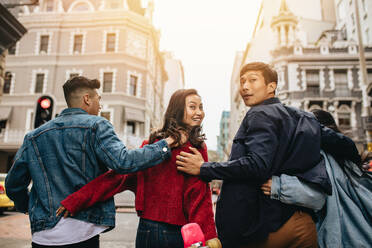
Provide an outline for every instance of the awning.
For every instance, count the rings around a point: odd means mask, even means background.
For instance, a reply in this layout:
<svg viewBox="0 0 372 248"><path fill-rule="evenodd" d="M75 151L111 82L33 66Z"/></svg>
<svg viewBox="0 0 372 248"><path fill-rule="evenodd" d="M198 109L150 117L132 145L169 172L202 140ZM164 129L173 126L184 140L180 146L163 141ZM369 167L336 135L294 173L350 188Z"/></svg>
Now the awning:
<svg viewBox="0 0 372 248"><path fill-rule="evenodd" d="M125 109L125 117L126 121L132 121L145 122L145 119L144 110L138 109L127 107Z"/></svg>
<svg viewBox="0 0 372 248"><path fill-rule="evenodd" d="M8 106L0 106L0 121L8 120L12 109L12 107Z"/></svg>

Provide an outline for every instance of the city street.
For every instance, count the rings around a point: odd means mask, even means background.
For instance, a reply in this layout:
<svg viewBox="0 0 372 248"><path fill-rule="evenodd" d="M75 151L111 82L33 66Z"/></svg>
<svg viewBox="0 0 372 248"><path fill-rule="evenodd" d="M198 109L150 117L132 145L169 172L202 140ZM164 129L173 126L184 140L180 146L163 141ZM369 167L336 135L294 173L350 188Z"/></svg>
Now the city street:
<svg viewBox="0 0 372 248"><path fill-rule="evenodd" d="M0 216L0 248L31 248L31 237L28 216L20 213L12 212L6 212ZM101 241L101 248L134 248L134 243L138 222L138 218L133 209L118 209L116 216L116 228L109 232L102 234L100 239Z"/></svg>
<svg viewBox="0 0 372 248"><path fill-rule="evenodd" d="M121 207L117 209L116 220L116 228L100 236L100 240L101 248L134 248L134 244L138 222L138 218L133 208L134 194L127 192L116 195L115 200L116 204ZM17 212L4 212L4 214L0 216L0 248L31 248L31 235L28 216Z"/></svg>

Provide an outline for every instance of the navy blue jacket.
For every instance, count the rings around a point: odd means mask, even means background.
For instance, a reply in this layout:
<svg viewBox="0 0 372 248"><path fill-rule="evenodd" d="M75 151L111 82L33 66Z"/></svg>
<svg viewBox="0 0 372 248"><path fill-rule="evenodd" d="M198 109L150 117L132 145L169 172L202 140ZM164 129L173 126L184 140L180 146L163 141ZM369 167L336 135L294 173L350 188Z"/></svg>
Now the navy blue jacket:
<svg viewBox="0 0 372 248"><path fill-rule="evenodd" d="M332 145L335 139L342 140L344 136L338 136L330 129L321 127L313 114L290 107L285 106L276 98L270 98L259 105L251 108L247 113L234 139L229 161L225 162L214 162L204 163L201 169L201 177L205 180L220 179L224 180L217 204L216 215L216 223L218 235L222 242L224 247L236 247L243 244L264 240L270 232L275 232L291 217L298 207L273 200L263 194L259 186L274 175L287 174L296 176L306 181L317 185L327 193L331 193L331 185L326 170L323 158L320 153L322 135L333 140ZM348 142L340 142L343 149L348 149Z"/></svg>

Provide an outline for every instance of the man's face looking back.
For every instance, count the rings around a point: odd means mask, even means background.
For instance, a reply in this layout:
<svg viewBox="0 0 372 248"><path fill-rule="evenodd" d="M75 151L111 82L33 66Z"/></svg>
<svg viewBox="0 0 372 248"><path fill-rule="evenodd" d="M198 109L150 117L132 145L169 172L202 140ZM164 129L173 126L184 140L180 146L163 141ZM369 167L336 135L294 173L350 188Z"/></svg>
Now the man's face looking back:
<svg viewBox="0 0 372 248"><path fill-rule="evenodd" d="M266 85L264 77L261 71L255 71L251 70L253 71L248 71L240 77L240 94L246 106L254 106L260 104L265 100L271 98L275 96L274 91L275 93L276 83L272 82Z"/></svg>

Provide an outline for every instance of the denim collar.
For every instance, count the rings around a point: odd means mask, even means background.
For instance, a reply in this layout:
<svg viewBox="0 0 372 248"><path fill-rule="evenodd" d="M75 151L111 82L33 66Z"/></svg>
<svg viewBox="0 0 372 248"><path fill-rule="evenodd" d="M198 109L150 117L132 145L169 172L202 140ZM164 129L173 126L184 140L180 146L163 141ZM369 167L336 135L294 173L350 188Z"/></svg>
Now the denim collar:
<svg viewBox="0 0 372 248"><path fill-rule="evenodd" d="M59 116L66 115L84 114L88 114L87 112L80 108L67 108L63 110L59 115Z"/></svg>

